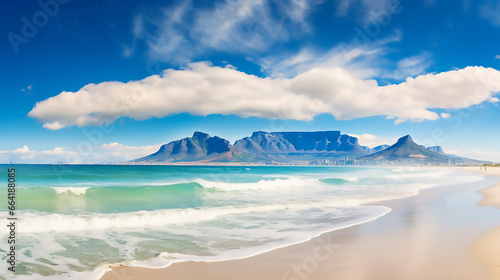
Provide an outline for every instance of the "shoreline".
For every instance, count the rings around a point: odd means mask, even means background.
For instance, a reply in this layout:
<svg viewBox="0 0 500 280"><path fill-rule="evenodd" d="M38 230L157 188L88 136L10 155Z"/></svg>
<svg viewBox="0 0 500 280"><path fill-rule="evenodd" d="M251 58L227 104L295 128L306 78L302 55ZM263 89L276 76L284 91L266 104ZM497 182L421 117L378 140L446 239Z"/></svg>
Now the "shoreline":
<svg viewBox="0 0 500 280"><path fill-rule="evenodd" d="M360 242L365 244L368 239L378 243L380 238L373 239L375 235L385 227L379 227L388 222L395 231L408 230L402 223L401 219L394 221L394 219L411 210L408 205L424 203L430 199L444 199L446 193L467 192L470 197L473 187L465 185L458 187L445 186L423 190L419 195L375 204L376 205L389 207L393 211L371 221L326 232L303 242L289 245L243 258L236 259L206 262L185 261L177 262L163 268L124 267L125 266L114 267L103 275L101 279L110 280L116 275L129 275L138 279L164 279L169 276L173 279L197 279L201 277L207 279L302 279L300 275L289 269L291 264L301 263L300 259L309 260L310 264L318 266L314 271L315 275L314 279L326 279L334 274L339 276L339 279L368 279L366 278L353 278L345 273L354 273L357 269L347 269L341 266L334 269L320 269L319 260L311 259L310 249L317 251L322 250L316 248L330 248L334 251L345 246L349 246ZM329 262L333 259L338 259L338 262L343 263L342 258L353 254L352 250L345 250L345 252L334 252L325 262ZM475 263L474 275L481 274L482 279L486 279L486 269L479 263ZM359 261L360 258L366 260L374 259L365 257L346 258L354 262ZM457 167L473 173L476 167ZM478 236L468 236L470 245ZM379 264L391 272L391 267L386 264ZM393 242L389 242L386 246L395 249ZM397 235L397 240L405 240L404 236ZM464 277L466 272L462 272L461 279L475 279ZM240 276L250 274L250 278L244 278ZM405 278L400 279L414 279L409 275ZM331 265L323 265L320 267L331 267ZM388 234L396 235L389 230ZM496 224L500 226L500 218ZM258 272L254 270L263 267ZM397 277L383 279L398 279ZM335 244L335 246L325 245L326 244ZM370 243L364 246L371 247ZM356 238L356 234L362 236ZM359 252L359 248L353 252ZM445 277L452 277L456 277L450 275ZM473 207L478 207L474 203ZM364 266L369 266L365 262Z"/></svg>
<svg viewBox="0 0 500 280"><path fill-rule="evenodd" d="M217 259L213 260L174 260L169 264L164 266L154 267L148 267L128 265L125 264L109 265L109 268L113 270L117 268L129 268L152 269L165 269L169 267L174 264L187 262L200 263L215 263L247 259L248 258L256 257L262 254L268 253L273 251L308 242L325 234L336 231L345 229L366 223L374 221L387 214L391 212L391 209L385 206L380 205L376 205L376 207L386 208L386 212L379 214L375 214L366 218L360 218L349 221L339 223L331 229L321 232L316 235L304 240L296 242L283 245L279 245L268 249L247 255L238 257ZM366 206L373 206L371 205L363 205ZM115 280L112 277L111 280Z"/></svg>

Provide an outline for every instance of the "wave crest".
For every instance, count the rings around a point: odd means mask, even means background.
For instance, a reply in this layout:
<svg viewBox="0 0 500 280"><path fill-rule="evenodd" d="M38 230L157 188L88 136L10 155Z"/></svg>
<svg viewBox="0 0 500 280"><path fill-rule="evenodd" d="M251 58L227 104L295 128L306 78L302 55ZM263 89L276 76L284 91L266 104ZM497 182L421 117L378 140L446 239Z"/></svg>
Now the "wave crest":
<svg viewBox="0 0 500 280"><path fill-rule="evenodd" d="M203 179L198 179L195 181L206 189L216 189L226 191L253 190L277 190L282 189L295 188L308 187L316 185L320 185L324 184L317 179L309 179L294 177L290 177L286 179L262 180L257 182L249 183L234 183L215 181L210 181Z"/></svg>
<svg viewBox="0 0 500 280"><path fill-rule="evenodd" d="M68 194L81 195L85 195L88 188L89 189L92 187L51 187L52 189L56 191L57 194Z"/></svg>

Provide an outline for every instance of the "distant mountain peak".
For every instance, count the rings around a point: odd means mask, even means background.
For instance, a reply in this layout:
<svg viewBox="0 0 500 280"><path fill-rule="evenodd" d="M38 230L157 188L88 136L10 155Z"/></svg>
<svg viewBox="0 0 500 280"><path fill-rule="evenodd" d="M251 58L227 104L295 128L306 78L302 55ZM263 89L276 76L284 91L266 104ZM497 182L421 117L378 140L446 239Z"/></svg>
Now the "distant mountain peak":
<svg viewBox="0 0 500 280"><path fill-rule="evenodd" d="M446 155L446 154L443 150L441 146L431 146L433 147L428 147L426 148L432 151L436 152L442 155Z"/></svg>
<svg viewBox="0 0 500 280"><path fill-rule="evenodd" d="M385 160L390 161L411 160L415 161L420 160L424 162L433 162L448 163L449 157L445 156L425 147L414 142L410 135L406 135L398 139L396 143L382 151L361 158L359 159L366 160Z"/></svg>
<svg viewBox="0 0 500 280"><path fill-rule="evenodd" d="M412 142L414 142L410 135L405 135L407 136L404 136L398 139L397 143Z"/></svg>
<svg viewBox="0 0 500 280"><path fill-rule="evenodd" d="M198 131L195 131L193 134L192 138L195 138L203 140L211 137L210 136L210 135L206 133Z"/></svg>

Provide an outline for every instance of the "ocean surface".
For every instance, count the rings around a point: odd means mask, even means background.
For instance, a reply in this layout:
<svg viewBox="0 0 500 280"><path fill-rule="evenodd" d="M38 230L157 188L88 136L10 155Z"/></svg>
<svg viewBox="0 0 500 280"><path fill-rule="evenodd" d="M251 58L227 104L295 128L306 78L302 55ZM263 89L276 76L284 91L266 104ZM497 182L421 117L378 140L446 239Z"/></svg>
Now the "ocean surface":
<svg viewBox="0 0 500 280"><path fill-rule="evenodd" d="M280 247L308 240L324 232L374 220L389 212L382 201L417 195L421 190L442 185L473 182L480 185L484 178L480 175L462 173L453 169L435 168L295 167L264 166L256 167L132 166L87 165L0 165L7 182L7 168L15 167L17 182L17 265L15 278L7 269L6 255L7 247L7 230L1 230L1 250L0 279L98 279L109 265L120 264L150 267L162 267L178 261L193 260L212 261L245 257ZM7 225L7 183L0 186L0 217ZM370 202L378 205L366 206Z"/></svg>

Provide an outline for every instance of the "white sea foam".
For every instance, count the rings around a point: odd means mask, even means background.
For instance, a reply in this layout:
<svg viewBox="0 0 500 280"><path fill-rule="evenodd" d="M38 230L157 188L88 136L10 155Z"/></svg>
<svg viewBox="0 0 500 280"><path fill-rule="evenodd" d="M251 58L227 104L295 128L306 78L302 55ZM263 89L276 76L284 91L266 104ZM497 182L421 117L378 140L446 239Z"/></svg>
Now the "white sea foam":
<svg viewBox="0 0 500 280"><path fill-rule="evenodd" d="M23 218L20 222L19 232L24 233L46 232L51 231L62 232L85 231L90 229L94 230L154 227L177 224L181 225L201 222L215 219L221 216L242 214L254 212L261 212L281 210L290 208L297 209L303 209L326 206L333 203L301 203L299 204L288 204L246 207L225 207L201 209L173 209L149 211L142 211L126 213L100 214L75 215L55 214L46 214L44 215L27 213L23 214ZM352 200L346 200L337 205L344 206L351 204L355 204L359 205L359 203Z"/></svg>
<svg viewBox="0 0 500 280"><path fill-rule="evenodd" d="M24 213L23 218L20 222L19 232L24 233L29 233L48 232L52 231L59 232L70 232L91 230L101 230L131 228L151 228L169 225L183 225L202 222L216 219L223 216L248 214L251 213L263 213L282 210L301 210L314 208L319 209L327 207L349 207L358 206L381 201L401 198L418 194L419 189L413 188L411 192L400 193L396 193L380 196L353 196L347 197L331 196L327 199L312 201L301 201L267 205L263 205L232 207L221 207L177 209L169 209L149 211L140 211L124 213L115 213L105 214L101 213L76 215L60 214L42 214Z"/></svg>
<svg viewBox="0 0 500 280"><path fill-rule="evenodd" d="M299 234L285 242L270 243L266 245L255 247L245 247L238 249L229 250L222 252L215 256L200 256L165 252L161 253L158 257L144 261L136 261L136 260L126 263L127 265L154 268L159 268L168 266L173 263L187 261L199 261L210 262L230 260L245 258L280 248L304 242L320 235L324 233L349 227L372 221L383 216L391 211L390 208L383 206L366 206L356 209L359 211L360 217L341 222L318 231L314 232L314 234Z"/></svg>
<svg viewBox="0 0 500 280"><path fill-rule="evenodd" d="M228 191L245 190L263 190L284 189L306 187L310 187L316 185L325 185L317 179L309 179L297 177L288 177L287 179L263 180L257 182L249 183L230 183L226 182L210 181L203 179L197 179L196 182L205 188L210 189L216 189Z"/></svg>
<svg viewBox="0 0 500 280"><path fill-rule="evenodd" d="M52 189L56 191L57 194L66 194L83 195L86 193L87 189L89 189L92 187L51 187Z"/></svg>

